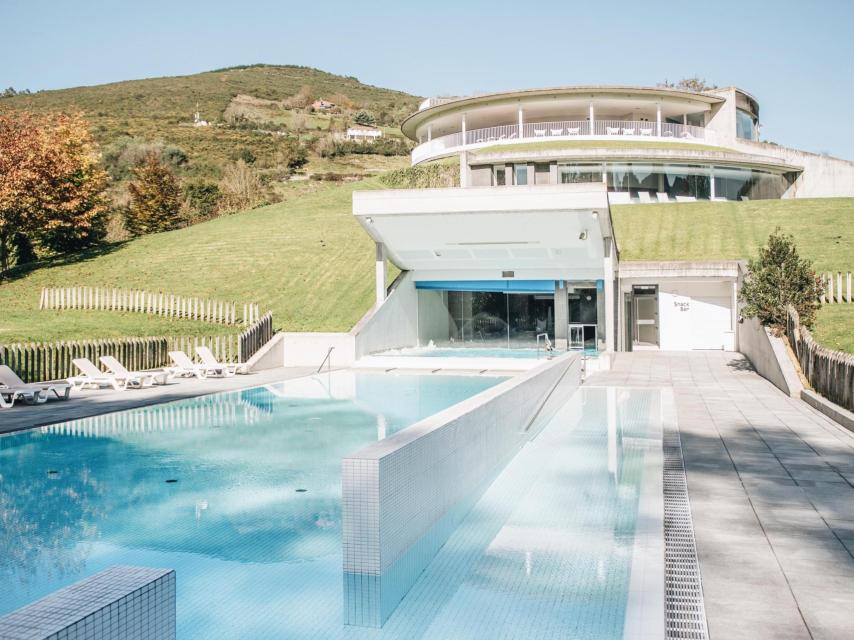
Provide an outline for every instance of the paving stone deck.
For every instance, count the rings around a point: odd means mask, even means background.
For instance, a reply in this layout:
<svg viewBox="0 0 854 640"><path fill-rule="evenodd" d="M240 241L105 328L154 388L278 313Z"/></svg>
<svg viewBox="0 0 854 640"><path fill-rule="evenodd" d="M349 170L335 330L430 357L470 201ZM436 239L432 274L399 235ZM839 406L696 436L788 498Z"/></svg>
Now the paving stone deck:
<svg viewBox="0 0 854 640"><path fill-rule="evenodd" d="M854 435L799 400L789 398L753 371L748 361L740 354L719 352L666 353L640 352L617 354L611 371L591 375L587 385L670 386L674 389L703 584L705 606L711 639L854 639Z"/></svg>

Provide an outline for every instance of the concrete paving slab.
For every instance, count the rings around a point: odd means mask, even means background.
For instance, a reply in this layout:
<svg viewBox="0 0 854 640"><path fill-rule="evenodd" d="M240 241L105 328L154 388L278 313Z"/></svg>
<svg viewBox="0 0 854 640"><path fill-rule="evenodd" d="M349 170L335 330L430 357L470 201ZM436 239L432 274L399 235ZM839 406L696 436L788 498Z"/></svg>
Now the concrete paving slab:
<svg viewBox="0 0 854 640"><path fill-rule="evenodd" d="M671 386L674 390L711 638L755 640L793 638L851 639L854 635L854 469L854 436L801 400L788 397L757 375L743 355L723 352L640 352L615 355L610 371L593 374L586 384L620 384L626 386Z"/></svg>

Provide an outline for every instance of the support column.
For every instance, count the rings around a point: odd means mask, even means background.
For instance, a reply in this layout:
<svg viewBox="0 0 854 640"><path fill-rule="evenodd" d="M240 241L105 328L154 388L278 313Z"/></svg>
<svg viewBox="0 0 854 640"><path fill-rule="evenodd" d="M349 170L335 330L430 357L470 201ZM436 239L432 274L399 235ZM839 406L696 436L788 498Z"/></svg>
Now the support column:
<svg viewBox="0 0 854 640"><path fill-rule="evenodd" d="M466 124L466 115L465 112L462 116L461 126L462 138L462 144L464 148L467 143L466 139L467 135L466 136L467 131Z"/></svg>
<svg viewBox="0 0 854 640"><path fill-rule="evenodd" d="M656 123L656 134L659 138L662 134L661 127L662 122L661 121L662 117L661 108L661 104L659 103L657 104ZM429 133L429 128L428 131Z"/></svg>
<svg viewBox="0 0 854 640"><path fill-rule="evenodd" d="M595 135L595 112L592 100L589 104L589 135Z"/></svg>
<svg viewBox="0 0 854 640"><path fill-rule="evenodd" d="M614 282L615 274L613 238L607 236L604 240L604 284L605 310L605 350L611 352L615 351L615 301Z"/></svg>
<svg viewBox="0 0 854 640"><path fill-rule="evenodd" d="M555 348L559 351L564 351L568 349L568 302L566 281L560 280L555 282L554 309L554 319L555 327L554 331L555 339Z"/></svg>
<svg viewBox="0 0 854 640"><path fill-rule="evenodd" d="M385 249L383 243L376 242L375 247L376 251L375 256L376 300L377 307L385 301L387 291L386 280Z"/></svg>
<svg viewBox="0 0 854 640"><path fill-rule="evenodd" d="M524 137L524 123L523 110L521 104L519 104L518 109L518 138L521 139Z"/></svg>
<svg viewBox="0 0 854 640"><path fill-rule="evenodd" d="M715 174L713 165L710 169L710 200L714 200L716 196L715 183Z"/></svg>
<svg viewBox="0 0 854 640"><path fill-rule="evenodd" d="M432 140L432 124L428 124L427 131L427 140L428 142Z"/></svg>

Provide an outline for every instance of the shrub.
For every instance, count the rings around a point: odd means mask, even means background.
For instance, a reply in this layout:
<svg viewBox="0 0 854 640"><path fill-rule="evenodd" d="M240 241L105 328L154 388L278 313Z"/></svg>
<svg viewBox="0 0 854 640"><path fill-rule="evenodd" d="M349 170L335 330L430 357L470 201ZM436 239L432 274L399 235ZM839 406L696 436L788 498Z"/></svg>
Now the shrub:
<svg viewBox="0 0 854 640"><path fill-rule="evenodd" d="M384 173L379 179L385 185L391 188L434 188L455 187L459 186L460 179L459 164L447 164L435 163L415 166Z"/></svg>
<svg viewBox="0 0 854 640"><path fill-rule="evenodd" d="M792 236L783 234L778 227L769 237L767 245L760 248L758 257L749 261L749 274L741 289L740 298L744 303L743 314L748 317L757 317L763 325L781 330L786 327L787 307L791 304L798 313L802 324L811 328L820 304L819 299L824 291L824 286L809 260L800 258Z"/></svg>
<svg viewBox="0 0 854 640"><path fill-rule="evenodd" d="M368 112L364 110L359 110L353 117L353 121L354 123L366 126L372 126L377 122L374 116Z"/></svg>
<svg viewBox="0 0 854 640"><path fill-rule="evenodd" d="M113 179L120 180L130 177L134 169L151 154L158 156L161 162L175 169L185 166L189 160L187 153L179 146L158 141L152 142L126 136L118 139L104 147L102 157L103 164Z"/></svg>
<svg viewBox="0 0 854 640"><path fill-rule="evenodd" d="M223 210L227 212L256 207L265 202L265 195L263 186L256 172L243 161L239 160L226 166L223 171L223 177L219 184L219 189L222 195L221 200Z"/></svg>
<svg viewBox="0 0 854 640"><path fill-rule="evenodd" d="M215 216L220 204L221 192L219 187L216 183L201 181L186 183L183 187L184 200L187 211L188 222L193 223L205 220Z"/></svg>

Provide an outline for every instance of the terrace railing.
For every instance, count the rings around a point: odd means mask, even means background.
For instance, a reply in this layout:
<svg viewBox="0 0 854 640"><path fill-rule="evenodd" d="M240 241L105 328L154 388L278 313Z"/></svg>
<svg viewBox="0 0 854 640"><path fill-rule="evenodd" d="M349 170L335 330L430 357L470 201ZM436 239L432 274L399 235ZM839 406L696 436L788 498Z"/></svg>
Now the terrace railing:
<svg viewBox="0 0 854 640"><path fill-rule="evenodd" d="M583 137L590 138L602 138L659 139L675 141L703 141L708 139L708 132L703 127L681 124L652 122L648 121L596 120L592 123L588 120L565 120L567 121L525 122L521 127L516 123L469 130L465 132L465 136L460 132L434 138L416 146L412 153L412 162L417 162L449 152L463 149L471 146L479 148L496 144L510 144L521 141L550 140L570 140Z"/></svg>

